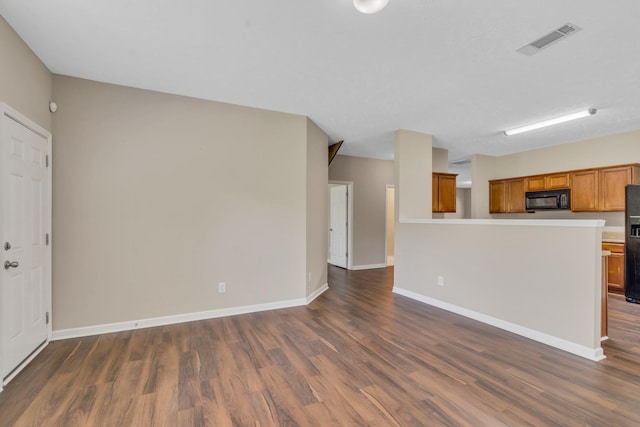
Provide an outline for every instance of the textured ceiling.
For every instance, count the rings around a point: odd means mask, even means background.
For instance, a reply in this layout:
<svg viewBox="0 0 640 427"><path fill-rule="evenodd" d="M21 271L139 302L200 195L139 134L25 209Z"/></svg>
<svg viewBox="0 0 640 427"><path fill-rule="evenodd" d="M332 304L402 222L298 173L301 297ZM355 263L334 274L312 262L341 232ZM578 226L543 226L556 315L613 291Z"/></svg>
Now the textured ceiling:
<svg viewBox="0 0 640 427"><path fill-rule="evenodd" d="M333 141L345 139L341 154L390 159L393 155L393 130L402 128L434 135L434 146L448 149L452 162L476 153L500 155L640 128L640 0L391 0L385 10L375 15L358 14L350 0L101 0L0 0L0 13L54 73L158 91L306 115L327 132ZM505 137L502 130L589 107L598 108L596 116L523 135ZM584 30L532 56L524 56L515 50L570 21Z"/></svg>

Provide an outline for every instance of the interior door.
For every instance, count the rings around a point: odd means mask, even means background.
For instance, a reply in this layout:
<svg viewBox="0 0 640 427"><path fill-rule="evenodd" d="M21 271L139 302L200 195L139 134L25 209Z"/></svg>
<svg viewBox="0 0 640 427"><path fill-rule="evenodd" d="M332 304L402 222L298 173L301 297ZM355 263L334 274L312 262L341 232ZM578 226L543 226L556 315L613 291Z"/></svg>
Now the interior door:
<svg viewBox="0 0 640 427"><path fill-rule="evenodd" d="M348 220L347 185L332 185L330 188L330 231L329 236L330 240L329 247L329 261L331 264L345 268L347 267L347 244L348 240L347 235L348 231L347 224Z"/></svg>
<svg viewBox="0 0 640 427"><path fill-rule="evenodd" d="M0 241L2 256L0 271L1 296L2 372L3 382L37 349L47 342L49 329L48 324L48 309L50 302L50 254L47 235L50 218L50 209L48 161L49 135L39 134L18 118L3 109L0 140L1 148L0 160L2 166L0 176L2 193L0 197L1 219Z"/></svg>

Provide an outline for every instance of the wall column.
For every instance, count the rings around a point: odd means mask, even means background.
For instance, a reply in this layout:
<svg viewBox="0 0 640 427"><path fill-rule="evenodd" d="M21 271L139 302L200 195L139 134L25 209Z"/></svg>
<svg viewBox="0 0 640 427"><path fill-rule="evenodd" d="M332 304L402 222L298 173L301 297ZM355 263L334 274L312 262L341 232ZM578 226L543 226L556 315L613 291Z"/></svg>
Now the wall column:
<svg viewBox="0 0 640 427"><path fill-rule="evenodd" d="M394 135L395 158L394 162L395 170L397 219L414 218L432 218L432 135L406 130L395 130Z"/></svg>

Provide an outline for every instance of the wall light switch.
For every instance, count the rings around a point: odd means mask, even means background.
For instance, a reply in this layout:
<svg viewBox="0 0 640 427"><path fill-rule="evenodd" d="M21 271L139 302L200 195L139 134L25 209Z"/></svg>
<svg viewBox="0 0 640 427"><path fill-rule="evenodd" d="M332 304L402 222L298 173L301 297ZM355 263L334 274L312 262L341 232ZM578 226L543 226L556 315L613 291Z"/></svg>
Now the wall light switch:
<svg viewBox="0 0 640 427"><path fill-rule="evenodd" d="M221 293L227 292L226 291L226 283L224 282L219 282L218 285L218 292Z"/></svg>

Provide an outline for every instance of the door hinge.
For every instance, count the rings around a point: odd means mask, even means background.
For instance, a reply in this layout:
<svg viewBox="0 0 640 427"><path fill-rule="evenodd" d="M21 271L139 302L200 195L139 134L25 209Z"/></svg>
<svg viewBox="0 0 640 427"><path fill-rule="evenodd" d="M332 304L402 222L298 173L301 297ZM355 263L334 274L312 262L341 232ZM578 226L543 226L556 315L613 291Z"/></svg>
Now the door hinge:
<svg viewBox="0 0 640 427"><path fill-rule="evenodd" d="M45 317L47 326L49 323L49 319L50 317L49 312L46 312Z"/></svg>
<svg viewBox="0 0 640 427"><path fill-rule="evenodd" d="M49 235L50 234L46 233L45 240L46 246L50 245L49 244Z"/></svg>
<svg viewBox="0 0 640 427"><path fill-rule="evenodd" d="M49 165L49 158L48 154L46 155L45 156L45 165L48 169Z"/></svg>

